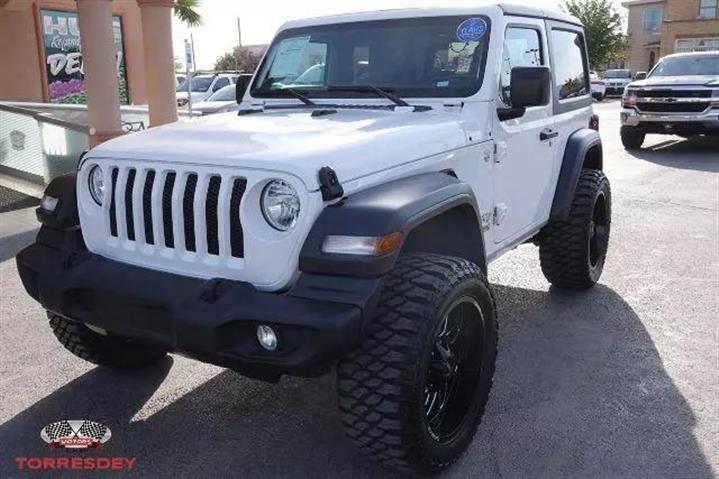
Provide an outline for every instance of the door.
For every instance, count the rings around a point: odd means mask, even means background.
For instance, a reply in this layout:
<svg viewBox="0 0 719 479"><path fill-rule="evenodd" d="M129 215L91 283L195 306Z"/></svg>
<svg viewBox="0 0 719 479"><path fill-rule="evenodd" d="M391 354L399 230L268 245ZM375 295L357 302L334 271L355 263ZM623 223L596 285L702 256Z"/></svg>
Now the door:
<svg viewBox="0 0 719 479"><path fill-rule="evenodd" d="M551 21L547 21L549 46L551 53L554 103L553 110L554 127L559 134L554 143L555 150L554 169L554 175L549 182L552 198L554 194L566 147L570 135L579 130L588 128L592 113L591 86L589 80L589 70L583 31L581 27ZM542 205L545 209L543 216L548 218L551 208L551 202Z"/></svg>
<svg viewBox="0 0 719 479"><path fill-rule="evenodd" d="M495 189L495 200L493 238L495 243L510 242L528 232L540 221L541 202L552 201L547 197L547 185L553 173L553 153L557 132L553 129L552 102L551 97L546 105L527 108L525 114L519 118L503 121L496 120ZM506 108L511 107L510 80L512 68L523 66L549 66L544 21L531 19L522 19L520 23L511 23L506 27L500 74L498 106Z"/></svg>

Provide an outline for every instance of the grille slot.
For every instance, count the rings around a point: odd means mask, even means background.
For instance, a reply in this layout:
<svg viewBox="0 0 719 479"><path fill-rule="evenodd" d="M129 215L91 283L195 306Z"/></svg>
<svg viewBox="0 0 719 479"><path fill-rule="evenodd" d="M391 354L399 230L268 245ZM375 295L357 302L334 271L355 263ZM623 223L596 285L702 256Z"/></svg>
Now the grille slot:
<svg viewBox="0 0 719 479"><path fill-rule="evenodd" d="M698 113L702 112L708 108L710 104L708 102L692 103L648 103L640 102L636 105L639 110L647 112L687 113Z"/></svg>
<svg viewBox="0 0 719 479"><path fill-rule="evenodd" d="M212 176L209 182L205 207L207 242L208 253L214 255L219 255L218 221L218 209L219 195L221 183L221 176Z"/></svg>
<svg viewBox="0 0 719 479"><path fill-rule="evenodd" d="M163 215L163 229L165 241L165 246L169 248L174 248L174 239L172 213L172 197L177 173L171 172L166 175L163 191L162 201Z"/></svg>
<svg viewBox="0 0 719 479"><path fill-rule="evenodd" d="M187 178L183 200L183 218L185 238L185 246L188 251L196 251L195 225L194 218L194 198L198 179L196 174L190 174Z"/></svg>
<svg viewBox="0 0 719 479"><path fill-rule="evenodd" d="M151 196L155 178L155 170L151 170L147 172L143 193L143 215L145 235L145 240L147 244L155 244L152 220L152 215Z"/></svg>
<svg viewBox="0 0 719 479"><path fill-rule="evenodd" d="M125 191L125 217L127 229L127 235L129 240L134 241L135 239L134 221L133 212L133 203L132 196L136 174L136 170L134 168L129 170Z"/></svg>
<svg viewBox="0 0 719 479"><path fill-rule="evenodd" d="M118 237L116 212L115 195L118 176L118 168L113 168L111 174L111 193L109 213L110 229L111 235L114 237Z"/></svg>
<svg viewBox="0 0 719 479"><path fill-rule="evenodd" d="M244 239L240 214L240 205L247 186L247 180L213 172L209 174L186 170L164 171L134 166L110 166L111 195L108 215L110 236L126 241L136 241L139 245L193 252L200 256L222 257L226 259L244 257ZM152 250L144 250L149 255Z"/></svg>
<svg viewBox="0 0 719 479"><path fill-rule="evenodd" d="M244 240L242 226L240 219L240 204L246 188L246 179L235 179L233 185L230 203L229 217L230 223L230 232L231 256L240 258L244 256Z"/></svg>
<svg viewBox="0 0 719 479"><path fill-rule="evenodd" d="M711 98L711 90L677 90L665 89L643 90L639 89L636 93L636 96L646 98Z"/></svg>

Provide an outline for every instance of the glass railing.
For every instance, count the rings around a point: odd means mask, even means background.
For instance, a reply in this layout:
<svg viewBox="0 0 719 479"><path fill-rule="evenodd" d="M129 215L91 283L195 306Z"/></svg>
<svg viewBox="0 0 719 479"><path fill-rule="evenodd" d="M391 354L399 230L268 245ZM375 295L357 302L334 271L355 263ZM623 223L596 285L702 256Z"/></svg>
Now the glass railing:
<svg viewBox="0 0 719 479"><path fill-rule="evenodd" d="M55 117L50 114L12 105L0 104L0 172L41 184L46 184L55 177L75 170L78 159L82 152L88 149L88 128L83 125Z"/></svg>

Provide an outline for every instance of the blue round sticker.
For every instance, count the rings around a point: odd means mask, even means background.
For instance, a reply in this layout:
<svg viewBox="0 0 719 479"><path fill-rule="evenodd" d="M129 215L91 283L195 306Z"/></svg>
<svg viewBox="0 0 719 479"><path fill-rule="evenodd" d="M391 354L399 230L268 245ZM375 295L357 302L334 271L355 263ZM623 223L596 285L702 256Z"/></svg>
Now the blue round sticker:
<svg viewBox="0 0 719 479"><path fill-rule="evenodd" d="M464 42L477 41L483 37L487 30L487 24L484 19L476 17L464 20L457 28L456 35L459 40Z"/></svg>

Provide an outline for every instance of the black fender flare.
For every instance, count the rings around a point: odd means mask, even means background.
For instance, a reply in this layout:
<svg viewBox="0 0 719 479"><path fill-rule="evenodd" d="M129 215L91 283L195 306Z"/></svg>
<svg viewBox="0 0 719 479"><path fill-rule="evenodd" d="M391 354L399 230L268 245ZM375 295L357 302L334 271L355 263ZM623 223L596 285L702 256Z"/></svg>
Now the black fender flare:
<svg viewBox="0 0 719 479"><path fill-rule="evenodd" d="M577 184L582 168L587 167L603 170L602 143L598 132L587 127L576 131L569 136L565 149L550 214L550 221L562 221L568 217Z"/></svg>
<svg viewBox="0 0 719 479"><path fill-rule="evenodd" d="M76 187L77 177L76 173L72 172L54 178L45 189L44 195L57 199L57 203L53 211L48 211L39 206L36 210L36 215L39 222L54 229L61 230L76 228L79 224L79 215L78 211Z"/></svg>
<svg viewBox="0 0 719 479"><path fill-rule="evenodd" d="M465 183L453 176L443 172L430 172L395 180L363 190L325 208L320 214L307 237L300 253L299 268L304 273L366 277L378 277L390 272L401 251L419 251L463 257L477 263L486 273L486 259L481 225L480 210L472 189ZM400 232L402 236L402 246L391 253L379 257L323 253L321 247L326 235L368 236L377 237L394 232Z"/></svg>

